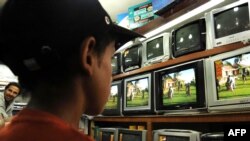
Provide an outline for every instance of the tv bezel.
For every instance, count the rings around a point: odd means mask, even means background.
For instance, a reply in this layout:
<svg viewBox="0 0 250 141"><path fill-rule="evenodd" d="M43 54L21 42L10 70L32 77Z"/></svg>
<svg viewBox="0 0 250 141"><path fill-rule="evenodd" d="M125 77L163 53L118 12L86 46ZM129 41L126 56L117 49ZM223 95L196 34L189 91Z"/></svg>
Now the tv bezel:
<svg viewBox="0 0 250 141"><path fill-rule="evenodd" d="M99 140L102 141L103 141L102 138L102 132L110 132L114 134L114 140L112 141L118 141L118 131L119 129L118 128L114 128L110 127L111 128L99 128Z"/></svg>
<svg viewBox="0 0 250 141"><path fill-rule="evenodd" d="M114 85L118 85L118 89L117 102L117 108L115 109L104 109L102 113L103 116L113 116L122 115L121 111L122 112L121 100L123 93L123 80L115 80L117 81L113 81L111 85L111 87Z"/></svg>
<svg viewBox="0 0 250 141"><path fill-rule="evenodd" d="M147 66L152 64L164 61L169 59L170 57L170 50L169 52L170 44L170 33L166 32L163 33L148 39L147 40L143 42L142 54L143 58L143 66ZM156 39L160 38L162 37L163 39L163 55L149 59L147 57L147 44L152 41Z"/></svg>
<svg viewBox="0 0 250 141"><path fill-rule="evenodd" d="M123 72L127 72L133 70L141 68L142 62L142 51L143 45L140 41L139 43L135 43L130 46L131 47L126 48L122 54L122 64ZM138 54L139 60L138 64L131 66L126 66L125 64L125 60L124 53L129 50L131 49L135 49L133 48L138 48Z"/></svg>
<svg viewBox="0 0 250 141"><path fill-rule="evenodd" d="M159 130L154 130L153 133L153 140L155 141L159 141L159 136L163 135L164 136L169 136L184 137L188 137L189 139L189 141L200 141L200 135L201 133L197 131L192 130L176 129L157 129Z"/></svg>
<svg viewBox="0 0 250 141"><path fill-rule="evenodd" d="M250 46L248 46L239 49L213 56L209 58L207 58L205 62L206 68L207 94L209 95L208 98L208 108L209 112L213 112L220 111L220 112L227 111L241 111L245 109L248 110L250 109L250 96L248 97L231 99L225 100L226 99L222 100L217 99L218 94L217 93L215 75L215 69L214 62L218 60L226 59L232 57L243 54L250 53ZM215 77L210 77L213 76Z"/></svg>
<svg viewBox="0 0 250 141"><path fill-rule="evenodd" d="M117 65L116 63L118 70L114 70L112 67L112 75L114 75L118 74L122 72L121 66L122 60L121 52L118 52L114 54L112 58L113 59L115 57L117 57Z"/></svg>
<svg viewBox="0 0 250 141"><path fill-rule="evenodd" d="M161 113L168 114L184 114L195 113L206 112L207 110L207 97L206 88L204 63L204 59L199 59L201 60L196 60L177 65L154 71L154 86L155 112L161 114ZM171 105L165 106L163 105L161 89L161 74L172 73L184 70L192 68L196 69L195 73L196 77L196 102L194 103L184 103L181 105Z"/></svg>
<svg viewBox="0 0 250 141"><path fill-rule="evenodd" d="M128 134L139 135L141 137L141 141L146 141L147 139L147 130L138 130L124 129L119 129L118 132L118 137L119 141L123 141L121 136L119 135L122 134Z"/></svg>
<svg viewBox="0 0 250 141"><path fill-rule="evenodd" d="M230 9L234 7L239 6L244 4L248 4L249 18L249 24L250 22L250 1L245 0L241 0L230 4L223 7L218 8L211 11L205 14L206 25L207 33L207 49L211 49L217 47L218 47L229 44L246 40L246 41L250 39L249 34L250 36L250 30L247 30L242 32L229 35L224 37L218 38L215 37L215 28L214 21L215 23L214 16L215 14L221 13Z"/></svg>
<svg viewBox="0 0 250 141"><path fill-rule="evenodd" d="M172 30L171 34L172 40L171 49L172 53L172 57L174 58L184 55L189 54L195 52L201 51L206 49L206 25L205 20L204 18L200 18L202 19L195 20L181 26L177 28ZM198 24L199 28L200 38L199 43L200 41L200 45L197 47L193 48L189 48L185 50L181 51L176 50L176 35L178 31L187 27L188 26L192 25L194 24Z"/></svg>
<svg viewBox="0 0 250 141"><path fill-rule="evenodd" d="M147 73L145 74L140 74L135 76L129 77L124 79L124 91L122 101L122 111L123 115L130 115L147 114L153 114L154 112L154 107L153 101L154 103L153 96L153 84L152 82L153 78L152 73ZM133 81L135 80L142 79L144 78L148 78L149 84L148 83L149 89L149 102L147 106L133 107L127 107L126 104L127 97L126 96L127 88L126 90L127 85L127 82Z"/></svg>

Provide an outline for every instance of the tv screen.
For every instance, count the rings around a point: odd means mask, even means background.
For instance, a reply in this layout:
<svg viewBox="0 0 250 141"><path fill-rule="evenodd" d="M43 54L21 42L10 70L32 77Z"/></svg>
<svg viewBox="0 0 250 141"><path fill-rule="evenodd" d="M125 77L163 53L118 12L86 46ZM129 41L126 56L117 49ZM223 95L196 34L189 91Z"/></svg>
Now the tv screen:
<svg viewBox="0 0 250 141"><path fill-rule="evenodd" d="M121 103L120 101L122 93L122 80L120 80L112 82L110 93L109 99L108 100L106 104L105 105L104 110L102 114L103 115L107 115L105 116L112 115L121 115L121 107L120 103Z"/></svg>
<svg viewBox="0 0 250 141"><path fill-rule="evenodd" d="M199 141L200 136L200 132L192 130L176 129L158 129L153 131L154 141L197 141L197 138Z"/></svg>
<svg viewBox="0 0 250 141"><path fill-rule="evenodd" d="M119 128L99 128L99 130L100 136L99 134L100 141L118 141L118 132Z"/></svg>
<svg viewBox="0 0 250 141"><path fill-rule="evenodd" d="M118 53L114 54L114 56L112 58L111 64L112 66L112 74L115 75L113 74L117 74L121 73L121 54L119 53Z"/></svg>
<svg viewBox="0 0 250 141"><path fill-rule="evenodd" d="M151 73L147 74L143 74L138 76L131 77L124 80L124 88L125 90L123 100L123 114L132 113L134 112L136 114L144 112L150 112L152 109L152 105L151 86Z"/></svg>
<svg viewBox="0 0 250 141"><path fill-rule="evenodd" d="M123 53L123 60L122 58L123 64L123 68L124 72L140 68L141 66L141 62L142 58L141 51L142 44L138 44L140 45L135 45L131 47L126 49Z"/></svg>
<svg viewBox="0 0 250 141"><path fill-rule="evenodd" d="M148 131L144 130L136 130L124 129L120 129L118 132L119 137L119 141L146 141L146 132Z"/></svg>
<svg viewBox="0 0 250 141"><path fill-rule="evenodd" d="M206 21L207 27L207 37L209 41L208 44L208 48L211 48L229 44L242 41L244 42L250 39L249 35L250 33L250 16L249 18L250 9L249 7L250 1L244 0L240 1L238 1L225 6L220 8L214 9L208 13L205 14Z"/></svg>
<svg viewBox="0 0 250 141"><path fill-rule="evenodd" d="M248 30L250 30L249 10L248 5L246 2L245 4L237 6L221 12L214 15L215 32L215 37L218 38L241 32Z"/></svg>
<svg viewBox="0 0 250 141"><path fill-rule="evenodd" d="M147 40L144 42L143 43L145 47L144 49L143 47L143 65L146 66L155 63L161 62L166 60L169 59L170 54L169 51L169 33L163 33L161 34L160 34Z"/></svg>
<svg viewBox="0 0 250 141"><path fill-rule="evenodd" d="M206 109L205 94L204 70L203 65L203 60L199 60L190 62L165 69L160 70L155 72L155 95L156 107L156 111L161 112L169 113L174 112L179 112L183 113L188 112L197 112Z"/></svg>
<svg viewBox="0 0 250 141"><path fill-rule="evenodd" d="M177 4L181 2L181 0L152 0L153 10L154 8L155 14L160 16L162 15L172 8Z"/></svg>
<svg viewBox="0 0 250 141"><path fill-rule="evenodd" d="M249 88L250 82L250 46L244 48L214 56L206 60L207 84L212 84L208 86L208 93L210 96L208 100L209 111L218 111L216 110L223 111L242 110L250 108L250 86Z"/></svg>
<svg viewBox="0 0 250 141"><path fill-rule="evenodd" d="M200 20L192 21L192 22L182 26L172 31L172 48L173 56L176 57L190 53L198 51L205 50L206 48L206 33L205 20L203 19L198 19Z"/></svg>

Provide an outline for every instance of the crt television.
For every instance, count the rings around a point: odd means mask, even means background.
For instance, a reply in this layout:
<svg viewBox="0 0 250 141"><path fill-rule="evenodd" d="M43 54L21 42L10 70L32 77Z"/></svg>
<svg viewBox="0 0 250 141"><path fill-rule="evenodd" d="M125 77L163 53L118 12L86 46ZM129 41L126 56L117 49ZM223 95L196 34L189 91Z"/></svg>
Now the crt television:
<svg viewBox="0 0 250 141"><path fill-rule="evenodd" d="M139 130L123 129L119 129L118 133L118 137L119 141L145 141L147 140L146 136L147 132L147 130Z"/></svg>
<svg viewBox="0 0 250 141"><path fill-rule="evenodd" d="M104 110L102 114L102 115L106 116L121 115L121 98L123 90L123 81L121 80L116 81L112 82L111 87L110 95L108 100L106 104L105 105Z"/></svg>
<svg viewBox="0 0 250 141"><path fill-rule="evenodd" d="M111 64L112 66L112 73L113 75L118 74L122 72L121 65L122 62L121 61L122 57L121 59L121 54L122 53L118 52L113 55Z"/></svg>
<svg viewBox="0 0 250 141"><path fill-rule="evenodd" d="M172 49L172 53L173 57L178 57L187 54L199 51L205 50L206 48L206 32L205 19L203 18L188 23L177 28L172 31L172 43L171 47Z"/></svg>
<svg viewBox="0 0 250 141"><path fill-rule="evenodd" d="M204 60L197 60L185 63L155 71L154 74L154 87L155 93L154 91L155 101L155 111L160 114L160 113L171 114L177 114L198 113L207 110L206 97L205 84L205 80L204 75L205 77L204 66Z"/></svg>
<svg viewBox="0 0 250 141"><path fill-rule="evenodd" d="M153 133L153 137L154 141L200 141L200 137L201 133L197 131L192 130L176 129L157 129L159 130L154 130Z"/></svg>
<svg viewBox="0 0 250 141"><path fill-rule="evenodd" d="M123 53L122 54L122 63L123 71L125 72L140 68L142 64L142 45L143 47L142 43L138 42L136 42L136 43L125 49Z"/></svg>
<svg viewBox="0 0 250 141"><path fill-rule="evenodd" d="M99 141L118 141L118 132L119 128L99 128L99 135L100 133L99 137Z"/></svg>
<svg viewBox="0 0 250 141"><path fill-rule="evenodd" d="M206 19L207 31L207 37L208 43L207 41L208 47L206 48L211 48L220 46L237 42L242 41L246 41L250 39L250 10L249 5L250 7L250 1L248 0L242 0L217 9L215 9L205 14Z"/></svg>
<svg viewBox="0 0 250 141"><path fill-rule="evenodd" d="M233 111L237 110L241 111L250 109L250 51L250 46L213 56L207 59L206 60L206 74L208 97L208 107L209 111Z"/></svg>
<svg viewBox="0 0 250 141"><path fill-rule="evenodd" d="M146 73L148 74L140 74L135 76L129 77L124 79L124 93L122 101L123 109L122 113L125 115L132 114L149 114L153 112L153 103L152 86L152 78L151 73Z"/></svg>
<svg viewBox="0 0 250 141"><path fill-rule="evenodd" d="M143 66L146 66L155 63L161 62L169 59L170 54L169 51L169 44L170 46L169 39L169 33L162 33L162 34L155 36L143 42L143 44L144 44L142 49L143 59Z"/></svg>

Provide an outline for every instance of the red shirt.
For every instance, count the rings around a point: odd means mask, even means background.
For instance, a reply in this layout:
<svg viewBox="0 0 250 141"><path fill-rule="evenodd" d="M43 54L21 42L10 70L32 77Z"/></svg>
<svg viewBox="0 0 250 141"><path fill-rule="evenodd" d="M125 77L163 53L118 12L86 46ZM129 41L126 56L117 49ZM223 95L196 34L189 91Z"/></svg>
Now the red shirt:
<svg viewBox="0 0 250 141"><path fill-rule="evenodd" d="M9 124L5 127L1 129L0 130L0 141L94 141L94 140L87 136L81 133L77 130L70 126L65 122L59 118L49 113L48 113L41 111L28 109L24 109L12 119L11 123Z"/></svg>

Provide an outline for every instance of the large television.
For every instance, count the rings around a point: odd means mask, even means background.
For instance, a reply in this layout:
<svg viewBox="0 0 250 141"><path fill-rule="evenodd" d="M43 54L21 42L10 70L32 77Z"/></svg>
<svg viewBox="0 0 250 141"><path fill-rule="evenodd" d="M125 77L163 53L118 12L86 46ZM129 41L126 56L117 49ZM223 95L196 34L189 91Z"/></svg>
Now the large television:
<svg viewBox="0 0 250 141"><path fill-rule="evenodd" d="M154 108L153 107L152 81L152 75L151 73L148 73L144 74L140 74L135 76L129 77L124 79L124 93L122 101L123 109L122 113L125 115L134 114L148 114L153 113Z"/></svg>
<svg viewBox="0 0 250 141"><path fill-rule="evenodd" d="M169 49L170 42L169 41L169 33L162 33L162 34L155 36L143 42L144 45L143 46L142 52L143 56L143 66L147 66L152 64L157 63L168 60L170 56Z"/></svg>
<svg viewBox="0 0 250 141"><path fill-rule="evenodd" d="M191 130L177 129L157 129L159 130L154 130L153 133L153 137L154 141L200 141L200 137L201 133L198 131Z"/></svg>
<svg viewBox="0 0 250 141"><path fill-rule="evenodd" d="M240 111L249 110L250 108L250 50L250 46L248 46L243 48L213 56L207 59L206 60L206 74L208 97L208 110L212 112Z"/></svg>
<svg viewBox="0 0 250 141"><path fill-rule="evenodd" d="M111 67L112 65L112 75L118 74L122 72L121 65L122 61L121 63L122 56L121 58L121 52L118 52L114 54L112 58Z"/></svg>
<svg viewBox="0 0 250 141"><path fill-rule="evenodd" d="M179 27L178 27L172 31L172 44L171 49L172 47L172 53L173 57L177 57L191 53L204 50L206 49L206 32L205 19L203 18L188 23Z"/></svg>
<svg viewBox="0 0 250 141"><path fill-rule="evenodd" d="M99 141L118 141L118 132L119 128L99 128L99 135L100 133L99 137Z"/></svg>
<svg viewBox="0 0 250 141"><path fill-rule="evenodd" d="M172 8L177 4L181 2L183 0L152 0L153 10L154 8L155 14L160 16L167 12L168 11Z"/></svg>
<svg viewBox="0 0 250 141"><path fill-rule="evenodd" d="M250 39L250 10L249 5L250 7L250 1L248 0L241 0L223 7L215 9L205 14L206 23L207 27L207 41L208 39L207 46L208 48L212 48L237 42L243 41L244 42Z"/></svg>
<svg viewBox="0 0 250 141"><path fill-rule="evenodd" d="M107 116L112 116L119 115L123 114L120 112L122 111L121 108L121 98L123 90L123 82L122 80L118 80L113 82L112 81L110 95L108 100L106 104L105 105L104 110L102 114L102 115Z"/></svg>
<svg viewBox="0 0 250 141"><path fill-rule="evenodd" d="M139 130L123 129L119 129L118 133L118 137L119 141L145 141L147 140L146 136L147 132L147 130Z"/></svg>
<svg viewBox="0 0 250 141"><path fill-rule="evenodd" d="M155 111L160 114L190 114L195 113L206 112L207 108L206 100L205 81L204 60L202 59L200 60L196 60L173 66L154 71L154 85L155 107Z"/></svg>
<svg viewBox="0 0 250 141"><path fill-rule="evenodd" d="M140 68L141 68L142 62L142 45L143 47L142 43L138 42L125 49L123 53L122 54L122 63L123 71L125 72Z"/></svg>

